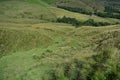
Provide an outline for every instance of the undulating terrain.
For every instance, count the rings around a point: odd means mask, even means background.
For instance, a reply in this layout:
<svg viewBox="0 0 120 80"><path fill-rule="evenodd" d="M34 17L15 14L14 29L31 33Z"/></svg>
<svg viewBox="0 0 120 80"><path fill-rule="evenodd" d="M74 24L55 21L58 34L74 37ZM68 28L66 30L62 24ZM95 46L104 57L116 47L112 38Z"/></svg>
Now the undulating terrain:
<svg viewBox="0 0 120 80"><path fill-rule="evenodd" d="M0 0L0 80L120 80L120 19L118 18L120 14L120 5L119 0L113 0L115 1L109 0ZM72 11L62 7L70 7L70 9L76 9L94 12L95 9L100 12L105 12L110 13L110 9L111 9L114 17L109 16L105 17L94 14L90 15L82 12ZM109 6L113 7L109 9L108 9L108 5ZM107 5L107 11L104 10ZM118 15L117 17L114 15ZM112 5L117 4L114 6Z"/></svg>

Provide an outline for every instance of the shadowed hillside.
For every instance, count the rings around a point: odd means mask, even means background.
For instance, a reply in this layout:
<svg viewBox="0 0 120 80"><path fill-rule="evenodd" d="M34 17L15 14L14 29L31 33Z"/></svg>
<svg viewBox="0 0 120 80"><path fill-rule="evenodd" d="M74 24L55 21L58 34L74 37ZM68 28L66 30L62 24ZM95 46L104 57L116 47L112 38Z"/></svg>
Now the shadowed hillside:
<svg viewBox="0 0 120 80"><path fill-rule="evenodd" d="M106 17L111 18L115 18L120 19L120 11L119 6L120 8L120 2L118 0L112 1L114 0L73 0L75 1L71 0L58 0L56 4L58 8L60 8L70 11L80 13L91 15L95 15L106 18Z"/></svg>
<svg viewBox="0 0 120 80"><path fill-rule="evenodd" d="M90 11L98 10L99 11L104 11L105 7L107 6L111 7L118 8L120 7L120 1L118 0L58 0L56 5L61 6L72 7L76 8L80 8Z"/></svg>

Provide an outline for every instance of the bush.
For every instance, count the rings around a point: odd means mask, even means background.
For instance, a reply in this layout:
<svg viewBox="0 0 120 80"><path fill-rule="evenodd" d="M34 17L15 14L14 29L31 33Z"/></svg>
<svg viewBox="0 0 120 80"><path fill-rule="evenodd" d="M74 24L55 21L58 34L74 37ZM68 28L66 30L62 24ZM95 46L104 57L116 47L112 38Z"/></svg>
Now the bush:
<svg viewBox="0 0 120 80"><path fill-rule="evenodd" d="M74 18L72 18L64 16L65 17L59 18L58 17L57 22L64 23L72 24L72 25L77 27L81 25L82 23Z"/></svg>

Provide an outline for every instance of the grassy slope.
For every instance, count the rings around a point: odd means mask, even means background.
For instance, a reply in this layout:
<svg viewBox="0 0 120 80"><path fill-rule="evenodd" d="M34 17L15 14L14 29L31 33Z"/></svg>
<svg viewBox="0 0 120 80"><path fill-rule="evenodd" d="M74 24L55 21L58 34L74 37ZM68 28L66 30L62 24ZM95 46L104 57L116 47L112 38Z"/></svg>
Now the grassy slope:
<svg viewBox="0 0 120 80"><path fill-rule="evenodd" d="M113 23L120 22L118 19L106 18L104 18L96 16L92 16L81 14L68 11L65 10L52 7L51 6L51 10L56 16L57 17L61 17L65 16L73 18L75 18L80 21L85 21L89 19L93 19L97 22L104 22Z"/></svg>
<svg viewBox="0 0 120 80"><path fill-rule="evenodd" d="M51 5L55 5L57 0L41 0Z"/></svg>
<svg viewBox="0 0 120 80"><path fill-rule="evenodd" d="M56 5L62 6L75 7L85 9L89 11L93 11L93 7L94 7L99 10L104 10L104 6L97 0L66 0L68 1L64 0L58 0Z"/></svg>
<svg viewBox="0 0 120 80"><path fill-rule="evenodd" d="M56 27L58 24L51 24L51 23L48 23L48 24L38 24L38 25L34 25L30 28L30 30L27 28L27 30L29 30L30 33L32 34L35 34L30 32L34 32L34 29L37 34L36 35L36 38L38 38L39 37L40 38L40 40L39 39L36 39L39 40L39 42L45 44L45 45L50 44L51 42L49 42L49 40L51 40L52 39L53 41L52 42L54 42L54 44L51 44L51 46L49 47L48 48L55 49L57 45L57 43L60 43L63 40L63 37L64 37L64 31L63 31L65 29L65 30L71 30L72 28L66 27L67 25L65 25L63 24L63 26L61 25L56 28ZM25 74L25 73L22 73L22 70L24 72L24 70L28 70L29 68L34 67L36 65L36 62L34 62L34 57L35 55L42 55L43 52L47 52L48 51L49 54L49 49L47 50L47 48L43 48L43 47L42 48L36 48L36 49L34 49L35 47L33 46L34 44L38 44L38 42L37 41L32 41L32 40L30 40L31 41L32 45L31 45L28 43L28 45L25 46L30 48L30 46L32 46L33 49L29 51L26 51L26 52L17 52L13 54L13 56L10 55L8 57L11 56L11 62L13 58L15 59L17 56L19 56L18 58L19 58L19 60L16 60L15 65L16 63L21 63L24 62L23 64L21 65L21 67L18 65L20 69L19 69L21 74ZM8 79L10 80L12 80L12 79L14 80L15 79L17 78L13 76L9 77ZM42 38L42 37L39 37L41 34L43 35L43 34L46 35L47 37L49 37L49 38L45 38L45 36ZM20 30L23 31L23 29L18 28L16 29L16 28L13 28L13 30L17 30L18 33L18 30ZM9 73L10 72L10 70L7 70L7 72L5 71L5 73ZM20 35L23 35L19 33L18 35L21 38L21 36ZM18 74L18 79L20 79L20 75ZM2 79L6 79L6 78L3 78L4 76L2 76L0 78L2 78ZM19 45L19 43L21 44L19 41L18 43L15 43L17 45L17 44ZM15 66L13 68L12 65L11 66L12 69L11 70L14 69ZM10 34L11 36L15 37L15 36L13 36L13 34ZM11 42L8 43L12 43L12 42L15 42L11 40ZM13 32L14 34L17 34L16 32ZM43 46L43 45L39 44L39 46ZM27 36L27 39L30 39L28 38L29 36ZM26 37L23 37L22 39L26 38ZM29 57L29 62L27 61L26 60L28 60ZM22 61L21 59L25 60L25 61ZM25 31L24 35L27 32ZM46 26L46 27L42 27L42 26ZM18 38L18 40L22 40ZM7 64L6 60L5 63ZM3 69L4 70L3 68L0 68L0 69ZM35 35L33 35L33 37L35 36ZM34 38L31 38L31 39L34 39ZM45 38L45 40L42 39ZM26 42L24 44L27 44ZM13 50L10 48L10 50ZM10 68L10 65L9 65L9 68ZM39 27L41 25L41 27ZM47 27L49 25L49 27ZM62 29L61 27L63 27ZM40 33L39 35L38 33ZM46 41L47 39L48 41ZM16 67L18 66L16 65ZM25 66L24 68L23 66ZM14 73L12 75L14 75ZM3 37L2 37L3 40ZM22 45L23 48L23 45ZM19 48L20 48L20 45ZM3 59L4 57L2 58ZM50 26L50 25L52 25ZM8 29L9 30L9 28ZM33 30L31 31L31 30ZM26 49L24 48L24 49ZM35 61L37 61L35 60ZM1 62L3 62L1 61ZM43 67L41 66L41 67ZM25 68L25 67L27 67ZM66 27L66 28L65 27ZM10 28L11 29L11 28ZM68 28L68 29L67 28ZM6 29L7 30L7 29ZM10 31L11 31L11 30ZM4 33L5 34L5 33ZM20 34L20 35L19 35ZM6 36L7 37L7 36ZM49 38L50 38L50 39ZM13 40L14 40L14 39ZM29 40L28 40L29 41ZM14 45L15 46L15 45ZM29 46L28 45L29 45ZM34 52L35 51L35 52ZM37 52L36 52L37 51ZM20 56L21 56L21 57ZM23 58L22 57L23 57ZM4 61L4 60L3 60ZM20 62L19 62L20 61ZM31 63L32 62L32 63ZM3 66L4 66L4 65ZM26 66L25 66L26 65ZM31 66L30 66L31 65ZM2 66L1 66L2 67ZM23 68L22 68L23 67ZM44 70L44 69L43 70ZM38 72L39 73L39 72ZM4 74L4 73L3 73ZM9 75L8 75L9 76ZM34 76L34 75L33 75ZM38 76L38 75L37 75ZM31 77L32 77L32 76Z"/></svg>
<svg viewBox="0 0 120 80"><path fill-rule="evenodd" d="M9 18L7 19L12 18L17 19L18 17L18 19L22 18L20 19L24 18L25 20L25 18L29 19L33 19L38 20L36 19L40 20L44 20L49 19L47 20L55 19L55 15L51 12L50 11L50 10L43 6L34 4L32 3L25 2L19 1L3 1L5 2L1 2L0 5L1 6L0 9L0 16L4 18L1 19L5 19L8 20L5 18Z"/></svg>
<svg viewBox="0 0 120 80"><path fill-rule="evenodd" d="M1 16L0 23L0 54L4 55L5 54L6 55L1 58L0 59L0 80L42 80L43 76L49 79L47 74L50 69L52 69L57 66L62 64L63 63L71 61L76 58L82 60L82 61L86 61L86 57L90 57L92 55L97 53L93 50L97 44L92 44L91 43L92 40L93 42L97 39L100 40L103 38L99 35L104 34L108 35L107 31L108 32L115 32L120 31L119 25L117 26L112 26L96 28L92 27L85 27L77 28L77 29L70 25L66 24L52 23L47 21L50 20L54 19L57 17L61 17L65 15L67 16L74 17L78 19L83 21L89 19L89 16L81 14L79 14L51 7L47 8L46 8L42 6L25 2L12 1L9 1L5 2L1 2L0 5ZM119 20L110 19L106 19L97 17L96 20L107 21L113 22ZM45 15L45 17L41 18L40 14ZM119 41L120 37L116 37L117 41L118 39ZM112 37L109 38L114 42ZM21 16L20 12L21 14L22 12L22 18ZM28 11L27 13L26 15L26 11ZM102 43L104 43L107 41L105 40L106 41ZM115 33L110 34L111 35Z"/></svg>
<svg viewBox="0 0 120 80"><path fill-rule="evenodd" d="M0 1L4 2L2 1L19 1L32 3L38 4L45 7L49 6L49 5L41 0L0 0ZM49 3L48 0L47 2Z"/></svg>
<svg viewBox="0 0 120 80"><path fill-rule="evenodd" d="M0 72L1 70L0 79L3 80L22 80L20 79L27 80L42 80L43 75L44 76L49 77L46 73L46 71L48 71L54 67L57 65L55 64L61 64L65 62L70 61L77 58L83 61L84 61L86 57L90 57L92 55L97 53L92 49L94 49L93 45L95 44L90 42L92 41L104 39L103 36L99 36L103 34L105 34L103 35L109 36L108 32L113 32L111 35L114 35L114 32L119 32L120 30L119 26L111 26L98 28L90 27L74 28L72 26L64 24L58 24L48 23L46 24L42 23L44 24L39 24L33 25L30 28L26 27L24 28L26 29L33 32L35 31L37 33L36 37L40 36L42 34L43 36L43 34L50 38L52 41L51 45L47 45L47 47L43 48L37 47L36 49L35 47L28 51L16 52L15 52L10 55L5 56L0 59ZM23 31L23 29L14 27L12 28L6 28L6 30L19 30ZM45 43L43 39L37 39L45 45L51 43L47 41L45 41ZM38 43L37 41L32 41L32 45L35 43L39 44ZM117 38L119 41L120 37L115 37L115 41ZM114 38L110 37L111 40L114 40ZM29 45L31 44L27 44L27 47L31 46ZM9 34L12 36L13 36L13 34ZM44 36L44 38L48 40L48 38L45 38ZM109 43L108 41L107 45ZM12 32L15 33L17 32ZM104 43L107 41L103 42ZM17 44L19 43L14 43ZM27 37L29 37L28 35ZM97 43L96 45L98 45ZM39 33L41 34L38 34ZM119 36L119 33L118 34ZM108 40L109 42L109 39Z"/></svg>
<svg viewBox="0 0 120 80"><path fill-rule="evenodd" d="M89 15L80 14L72 12L67 11L65 10L52 7L49 6L45 7L41 5L34 4L20 1L4 1L6 2L1 2L0 5L0 18L1 16L0 21L3 22L9 22L7 23L11 22L20 23L18 22L25 23L23 22L30 23L38 23L42 21L43 22L47 20L48 21L54 20L58 17L61 17L65 15L66 16L76 18L81 21L85 21L91 18L95 19L93 20L100 22L98 21L103 22L108 22L113 23L118 22L120 21L116 19L104 18L99 17L95 16L90 17Z"/></svg>
<svg viewBox="0 0 120 80"><path fill-rule="evenodd" d="M56 5L62 6L75 7L84 9L88 11L94 11L92 10L97 9L99 11L104 11L105 7L106 6L110 6L118 9L119 10L120 5L119 7L120 1L118 0L113 0L115 1L111 0L58 0Z"/></svg>
<svg viewBox="0 0 120 80"><path fill-rule="evenodd" d="M1 6L0 9L1 14L0 15L1 16L0 21L0 26L2 27L1 30L1 34L5 34L3 35L1 35L1 40L1 44L3 44L1 52L15 51L19 50L19 45L22 44L22 41L19 41L19 38L24 38L23 41L26 42L27 42L34 37L35 34L39 34L40 33L36 33L33 31L34 32L26 30L26 28L25 29L24 31L24 28L24 27L28 27L28 28L32 26L31 25L39 23L46 23L44 24L48 23L48 21L56 19L56 17L61 17L65 15L69 17L75 18L81 21L85 21L89 19L90 17L91 16L75 13L71 12L56 8L52 7L45 7L38 5L25 2L15 1L4 1L6 2L1 2L0 5ZM118 21L117 19L106 19L94 16L92 18L96 21L98 21L114 23ZM16 30L10 30L12 31L4 29L6 27L8 28L9 25L9 28L16 27L16 28L21 27L21 28L23 31L19 31L18 33ZM26 51L26 49L31 49L33 47L30 47L31 46L33 46L31 41L31 43L30 43L24 44L23 42L25 49ZM16 42L20 42L17 45L13 47L12 44L16 43ZM18 37L18 41L14 42L12 42L13 40L11 39L17 39ZM29 47L27 48L25 45L29 44L31 45ZM27 40L26 40L25 36L27 35L29 36ZM8 43L12 43L10 44L8 45L10 46L5 47ZM37 45L33 45L37 47L40 44L35 44ZM33 43L38 40L30 40L34 42ZM11 37L9 41L9 38L11 36L13 36L14 34L14 37ZM5 38L2 36L6 35ZM49 37L47 38L46 36L46 41ZM24 50L24 47L21 49ZM16 33L16 31L17 32L17 36ZM2 40L3 37L4 40ZM40 35L43 36L45 35ZM22 35L23 34L25 35ZM24 41L25 40L27 41ZM10 47L10 50L9 48Z"/></svg>

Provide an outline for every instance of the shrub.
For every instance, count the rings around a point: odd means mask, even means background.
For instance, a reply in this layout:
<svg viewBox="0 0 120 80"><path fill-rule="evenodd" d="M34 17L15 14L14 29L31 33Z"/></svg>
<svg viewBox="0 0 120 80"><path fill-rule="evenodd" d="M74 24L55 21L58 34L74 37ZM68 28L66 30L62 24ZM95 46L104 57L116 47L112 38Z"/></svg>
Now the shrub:
<svg viewBox="0 0 120 80"><path fill-rule="evenodd" d="M57 22L64 23L72 24L72 25L77 27L81 25L82 23L74 18L72 18L64 16L65 17L59 18L58 17Z"/></svg>

